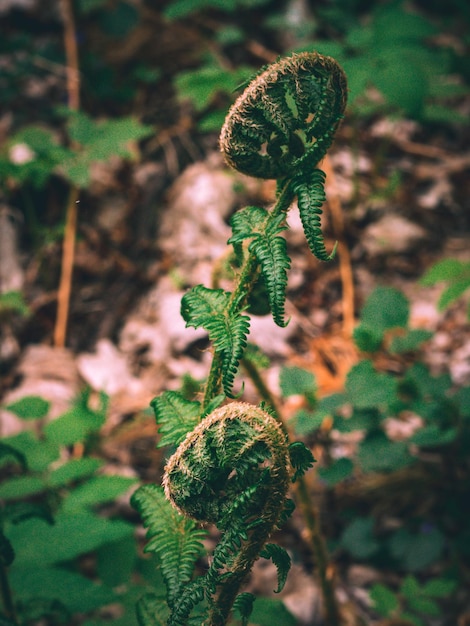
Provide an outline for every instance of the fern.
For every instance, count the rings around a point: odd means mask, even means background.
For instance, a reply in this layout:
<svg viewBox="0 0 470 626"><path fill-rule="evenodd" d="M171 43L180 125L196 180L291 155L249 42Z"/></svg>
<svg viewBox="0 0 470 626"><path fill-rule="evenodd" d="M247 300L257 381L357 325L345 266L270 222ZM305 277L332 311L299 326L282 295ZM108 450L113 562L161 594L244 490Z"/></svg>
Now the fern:
<svg viewBox="0 0 470 626"><path fill-rule="evenodd" d="M304 475L306 471L312 467L315 460L310 450L301 442L294 442L289 445L289 455L291 464L295 471L292 477L292 482L295 482L299 478Z"/></svg>
<svg viewBox="0 0 470 626"><path fill-rule="evenodd" d="M260 556L266 559L271 559L277 568L278 580L278 587L275 591L275 593L280 593L284 587L291 564L291 560L285 549L278 545L270 543L271 544L266 544L262 551L260 552Z"/></svg>
<svg viewBox="0 0 470 626"><path fill-rule="evenodd" d="M167 588L167 594L168 606L172 607L180 595L183 588L191 579L195 562L202 552L202 540L206 537L206 532L197 528L193 521L180 514L173 508L165 497L161 487L154 485L143 485L132 495L131 504L139 513L147 530L147 537L148 541L145 552L153 552L158 556L164 581Z"/></svg>
<svg viewBox="0 0 470 626"><path fill-rule="evenodd" d="M307 242L314 255L323 261L333 258L325 249L320 220L324 199L324 173L316 167L330 146L346 106L346 78L334 59L314 53L295 54L261 69L230 109L221 132L220 148L228 164L246 175L277 180L276 203L270 211L253 205L235 213L231 220L232 235L228 241L234 248L237 263L233 292L196 285L182 298L181 313L187 326L205 329L213 346L213 358L201 402L187 400L179 392L167 391L152 402L159 428L161 446L179 446L166 464L162 490L154 486L141 487L131 499L144 521L149 542L146 550L156 552L167 589L168 626L225 626L233 606L238 610L245 626L252 611L253 595L238 592L259 555L272 560L278 571L278 593L283 589L291 560L286 551L266 540L291 516L295 504L286 496L290 481L299 480L299 493L303 502L306 491L302 476L315 462L311 453L302 443L290 444L272 412L240 402L220 406L226 397L233 398L232 389L239 363L247 347L249 318L246 314L248 300L261 272L275 324L285 327L285 301L290 261L282 232L287 228L287 213L296 198ZM205 533L195 523L215 523L221 534L204 575L192 580L192 573ZM162 623L161 599L148 595L139 606L139 620L142 626ZM331 610L332 594L324 594L331 623L338 623L337 614ZM263 395L272 403L268 392ZM310 524L312 534L317 530Z"/></svg>
<svg viewBox="0 0 470 626"><path fill-rule="evenodd" d="M238 611L242 619L241 626L248 626L248 621L253 609L253 604L256 597L252 594L247 592L243 592L236 597L234 604L234 610Z"/></svg>
<svg viewBox="0 0 470 626"><path fill-rule="evenodd" d="M136 612L139 624L139 626L166 626L169 615L168 605L163 598L160 598L154 594L148 593L141 597L137 605Z"/></svg>
<svg viewBox="0 0 470 626"><path fill-rule="evenodd" d="M231 294L220 289L215 290L206 288L201 284L191 289L182 299L182 314L187 326L192 326L196 328L202 327L207 331L216 351L221 355L222 373L222 381L224 392L228 397L232 397L231 389L237 371L238 365L247 343L247 337L249 329L249 318L239 312L233 313L229 312Z"/></svg>
<svg viewBox="0 0 470 626"><path fill-rule="evenodd" d="M336 250L336 244L331 254L328 254L325 247L320 223L321 207L326 198L324 189L325 173L318 169L314 169L308 176L304 175L294 178L293 187L297 195L299 211L307 241L312 252L317 258L324 261L328 261L334 258Z"/></svg>
<svg viewBox="0 0 470 626"><path fill-rule="evenodd" d="M249 245L249 249L256 257L260 265L262 274L265 280L271 309L275 323L283 328L288 324L284 322L286 289L287 285L287 271L290 266L290 261L287 255L287 247L285 239L277 234L286 229L286 226L280 223L284 220L283 214L275 220L271 220L269 226L262 235L255 238Z"/></svg>
<svg viewBox="0 0 470 626"><path fill-rule="evenodd" d="M198 423L201 411L201 406L199 402L187 400L181 393L174 391L168 391L155 398L150 403L154 411L159 430L160 439L158 445L159 447L179 445L189 431L191 431Z"/></svg>

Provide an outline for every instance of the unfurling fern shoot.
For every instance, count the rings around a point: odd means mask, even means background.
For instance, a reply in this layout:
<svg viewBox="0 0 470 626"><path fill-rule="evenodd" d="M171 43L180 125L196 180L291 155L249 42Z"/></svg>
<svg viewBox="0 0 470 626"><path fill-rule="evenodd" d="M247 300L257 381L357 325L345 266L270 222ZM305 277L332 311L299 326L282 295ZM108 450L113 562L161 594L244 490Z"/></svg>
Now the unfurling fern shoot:
<svg viewBox="0 0 470 626"><path fill-rule="evenodd" d="M287 211L296 199L309 248L321 260L330 260L334 254L326 251L320 224L321 206L324 200L324 173L316 167L331 144L346 104L346 78L334 59L314 53L301 53L284 58L262 70L247 87L229 111L221 133L220 147L228 164L247 175L277 179L277 202L271 210L250 206L236 213L232 219L232 243L237 258L238 272L233 291L195 286L183 297L181 311L187 326L205 329L212 343L213 357L202 400L187 400L181 392L167 391L152 402L161 436L160 445L177 447L166 466L162 487L147 484L136 491L131 501L143 518L149 542L145 550L156 553L167 589L166 600L148 593L137 606L140 626L225 625L234 606L246 625L253 602L251 594L239 592L257 557L272 559L278 569L278 592L282 589L291 562L286 551L268 541L270 534L286 520L294 506L287 496L289 482L301 478L314 461L310 451L300 442L289 444L285 431L270 410L240 402L225 403L226 398L234 398L232 389L249 334L248 298L261 273L265 283L273 319L280 326L285 326L285 298L290 260L282 233L287 227ZM201 524L214 523L222 534L204 575L193 577L196 560L203 554Z"/></svg>

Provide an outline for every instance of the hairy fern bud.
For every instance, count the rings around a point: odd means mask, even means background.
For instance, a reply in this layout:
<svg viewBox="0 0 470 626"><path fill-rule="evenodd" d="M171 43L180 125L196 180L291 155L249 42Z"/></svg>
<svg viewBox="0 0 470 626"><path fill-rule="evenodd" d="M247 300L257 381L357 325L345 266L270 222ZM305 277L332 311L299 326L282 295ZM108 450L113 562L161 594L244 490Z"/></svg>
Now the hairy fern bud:
<svg viewBox="0 0 470 626"><path fill-rule="evenodd" d="M347 84L344 72L333 58L313 52L305 52L292 55L270 65L255 78L239 97L229 111L220 136L220 147L228 164L237 170L254 177L270 179L290 178L306 168L314 168L323 157L330 146L337 128L343 116L347 98Z"/></svg>
<svg viewBox="0 0 470 626"><path fill-rule="evenodd" d="M235 515L247 524L250 520L259 520L260 515L273 526L282 511L289 483L290 469L288 445L285 434L274 418L261 408L243 402L234 402L212 412L189 433L166 465L163 483L166 495L181 513L201 522L211 522L224 529Z"/></svg>

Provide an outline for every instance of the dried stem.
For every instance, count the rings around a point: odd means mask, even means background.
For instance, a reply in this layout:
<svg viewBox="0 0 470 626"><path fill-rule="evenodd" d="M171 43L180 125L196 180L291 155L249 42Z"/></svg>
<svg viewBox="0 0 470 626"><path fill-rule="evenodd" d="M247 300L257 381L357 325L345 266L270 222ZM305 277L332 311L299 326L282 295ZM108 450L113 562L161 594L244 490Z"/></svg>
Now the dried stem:
<svg viewBox="0 0 470 626"><path fill-rule="evenodd" d="M66 212L66 218L62 254L61 273L57 298L57 316L54 331L54 346L63 347L66 342L66 338L75 251L75 245L77 222L77 207L79 200L79 189L75 186L71 186ZM67 91L69 108L74 111L79 109L80 80L78 60L78 52L76 40L75 26L72 8L71 0L61 0L60 4L64 26L64 44L66 60Z"/></svg>

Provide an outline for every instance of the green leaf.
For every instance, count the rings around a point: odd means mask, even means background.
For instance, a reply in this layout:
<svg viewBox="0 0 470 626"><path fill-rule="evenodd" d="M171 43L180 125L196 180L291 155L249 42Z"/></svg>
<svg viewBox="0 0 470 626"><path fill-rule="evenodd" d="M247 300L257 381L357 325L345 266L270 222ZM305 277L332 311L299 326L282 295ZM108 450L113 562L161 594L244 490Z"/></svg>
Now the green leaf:
<svg viewBox="0 0 470 626"><path fill-rule="evenodd" d="M376 334L382 333L386 330L399 327L406 328L408 323L409 313L409 303L405 295L397 289L389 287L377 287L370 295L367 299L363 307L360 315L361 323L365 328L369 329Z"/></svg>
<svg viewBox="0 0 470 626"><path fill-rule="evenodd" d="M383 339L383 331L371 328L370 328L364 324L360 324L353 330L353 339L358 349L364 352L377 352L381 347Z"/></svg>
<svg viewBox="0 0 470 626"><path fill-rule="evenodd" d="M10 540L15 547L16 553L15 566L33 568L44 568L51 565L72 560L78 556L92 551L105 544L133 535L134 529L132 524L116 519L106 519L83 510L69 513L60 511L55 518L54 526L46 525L42 520L30 519L11 527L8 532Z"/></svg>
<svg viewBox="0 0 470 626"><path fill-rule="evenodd" d="M167 621L169 617L169 609L165 601L154 594L148 593L140 598L136 608L139 626L167 626Z"/></svg>
<svg viewBox="0 0 470 626"><path fill-rule="evenodd" d="M157 423L159 427L158 431L160 438L158 443L158 447L171 446L178 446L183 440L188 432L192 431L200 419L201 407L200 403L196 401L188 401L180 392L174 391L166 391L152 400L150 403L154 411Z"/></svg>
<svg viewBox="0 0 470 626"><path fill-rule="evenodd" d="M422 593L427 596L435 598L448 598L457 588L457 581L450 579L439 578L435 578L428 581L423 585L422 589Z"/></svg>
<svg viewBox="0 0 470 626"><path fill-rule="evenodd" d="M286 550L277 544L268 543L264 547L260 554L261 557L267 559L271 559L277 569L278 586L274 593L280 593L284 587L291 565L291 560Z"/></svg>
<svg viewBox="0 0 470 626"><path fill-rule="evenodd" d="M201 112L207 108L213 101L216 95L220 93L231 94L241 82L243 82L252 75L253 71L251 68L240 66L230 71L220 66L215 59L209 59L209 62L194 70L179 72L175 78L175 83L178 95L179 101L189 100L193 105L197 113Z"/></svg>
<svg viewBox="0 0 470 626"><path fill-rule="evenodd" d="M21 457L26 459L26 464L29 469L34 472L40 472L46 470L51 463L59 458L59 449L57 445L51 442L43 440L38 440L32 432L28 431L24 431L16 435L3 439L3 443L16 450Z"/></svg>
<svg viewBox="0 0 470 626"><path fill-rule="evenodd" d="M137 479L116 475L98 475L90 478L84 483L74 488L63 502L62 508L64 512L71 513L81 509L103 504L114 501L115 499L124 494L137 482Z"/></svg>
<svg viewBox="0 0 470 626"><path fill-rule="evenodd" d="M297 626L298 622L294 617L287 609L282 601L269 598L258 597L254 605L250 621L253 624L257 626L270 626L283 624L281 626Z"/></svg>
<svg viewBox="0 0 470 626"><path fill-rule="evenodd" d="M304 475L314 464L315 460L310 450L301 442L292 442L288 448L290 460L293 469L295 470L291 480L294 482L300 477Z"/></svg>
<svg viewBox="0 0 470 626"><path fill-rule="evenodd" d="M382 616L386 617L390 616L399 609L399 601L395 594L387 587L379 583L375 583L370 590L370 598L373 604L375 611Z"/></svg>
<svg viewBox="0 0 470 626"><path fill-rule="evenodd" d="M298 410L293 417L295 433L300 436L304 436L314 432L320 428L325 418L325 413L318 411L310 411L303 409Z"/></svg>
<svg viewBox="0 0 470 626"><path fill-rule="evenodd" d="M61 446L71 445L78 442L84 442L90 434L98 431L105 422L106 416L107 399L102 398L101 408L98 410L92 410L88 405L88 395L84 394L71 409L45 426L44 433L47 439L51 442Z"/></svg>
<svg viewBox="0 0 470 626"><path fill-rule="evenodd" d="M50 407L50 403L41 397L32 395L30 396L26 396L17 401L7 405L5 408L17 416L22 419L39 419L44 417L48 414Z"/></svg>
<svg viewBox="0 0 470 626"><path fill-rule="evenodd" d="M341 536L341 546L349 552L354 557L361 559L367 559L377 552L379 548L379 543L374 537L374 526L375 522L373 518L364 518L358 517L346 527Z"/></svg>
<svg viewBox="0 0 470 626"><path fill-rule="evenodd" d="M347 376L346 383L346 390L353 405L358 408L367 408L380 407L388 404L396 397L397 391L397 380L389 374L376 372L371 360L363 360L351 368Z"/></svg>
<svg viewBox="0 0 470 626"><path fill-rule="evenodd" d="M330 487L339 483L343 480L351 476L353 472L354 466L353 462L347 458L340 458L334 462L328 467L320 467L318 470L318 477Z"/></svg>
<svg viewBox="0 0 470 626"><path fill-rule="evenodd" d="M282 395L285 398L295 395L300 395L315 394L317 390L317 386L314 374L312 372L296 366L286 366L281 369L279 383Z"/></svg>
<svg viewBox="0 0 470 626"><path fill-rule="evenodd" d="M85 613L116 601L116 597L112 590L89 579L75 572L60 568L49 568L40 566L32 567L17 567L15 562L10 571L11 584L17 599L23 603L39 598L56 599L66 606L71 613Z"/></svg>
<svg viewBox="0 0 470 626"><path fill-rule="evenodd" d="M16 500L34 495L40 493L46 489L47 487L45 480L41 477L37 476L19 476L8 479L0 485L0 499L8 500Z"/></svg>
<svg viewBox="0 0 470 626"><path fill-rule="evenodd" d="M285 216L281 214L275 221L271 220L267 228L264 233L254 238L249 245L249 251L255 255L260 265L262 275L264 279L268 294L269 301L274 321L279 327L284 327L288 324L284 321L285 309L285 303L287 283L287 271L290 267L290 261L287 251L287 247L286 240L278 234L287 228L283 223Z"/></svg>
<svg viewBox="0 0 470 626"><path fill-rule="evenodd" d="M429 598L421 597L408 597L408 604L409 608L418 613L432 616L437 617L441 616L441 611L439 605L433 600Z"/></svg>
<svg viewBox="0 0 470 626"><path fill-rule="evenodd" d="M399 561L405 569L411 572L422 570L439 560L442 554L445 543L444 535L436 528L432 528L419 533L411 533L407 530L403 528L395 532L389 540L389 546L391 555Z"/></svg>
<svg viewBox="0 0 470 626"><path fill-rule="evenodd" d="M12 290L0 294L0 312L8 311L16 313L24 317L30 316L31 311L25 300L24 295L20 291Z"/></svg>
<svg viewBox="0 0 470 626"><path fill-rule="evenodd" d="M181 515L167 500L161 487L153 484L140 487L133 495L131 499L131 504L139 513L147 530L148 543L144 551L156 553L160 561L162 573L168 593L168 602L171 608L178 599L184 586L190 581L196 559L200 556L203 550L201 541L206 537L206 531L198 529L194 521Z"/></svg>
<svg viewBox="0 0 470 626"><path fill-rule="evenodd" d="M137 558L136 543L135 537L131 535L114 542L108 543L98 548L96 555L97 563L97 573L98 577L104 584L110 588L114 588L120 585L129 584L133 573Z"/></svg>
<svg viewBox="0 0 470 626"><path fill-rule="evenodd" d="M411 463L413 459L408 450L408 443L401 441L390 441L382 431L373 431L367 435L365 439L360 444L358 455L359 465L364 472L381 471L394 471L402 468Z"/></svg>
<svg viewBox="0 0 470 626"><path fill-rule="evenodd" d="M455 428L442 429L436 424L429 424L420 429L410 437L409 441L421 447L432 447L446 445L454 441L458 434L458 430Z"/></svg>
<svg viewBox="0 0 470 626"><path fill-rule="evenodd" d="M454 282L445 289L442 293L438 301L438 307L440 311L443 311L453 303L461 296L465 293L470 286L470 276L462 277L462 279Z"/></svg>
<svg viewBox="0 0 470 626"><path fill-rule="evenodd" d="M309 174L307 179L303 171L293 182L294 190L297 196L297 202L300 216L306 238L312 254L320 260L328 261L334 258L336 251L336 244L330 254L326 251L322 232L320 217L322 213L321 207L326 199L324 187L325 175L323 171L318 169L313 169Z"/></svg>
<svg viewBox="0 0 470 626"><path fill-rule="evenodd" d="M239 613L242 620L242 626L248 626L248 620L253 610L253 605L255 600L255 596L248 592L243 592L237 596L233 605L233 609Z"/></svg>
<svg viewBox="0 0 470 626"><path fill-rule="evenodd" d="M390 346L390 353L401 354L414 351L420 348L423 343L433 337L433 333L424 329L411 329L407 331L405 335L393 337Z"/></svg>
<svg viewBox="0 0 470 626"><path fill-rule="evenodd" d="M231 390L239 362L247 343L247 337L249 330L249 318L239 313L229 313L229 307L231 294L220 289L209 289L200 284L188 291L182 299L181 312L187 326L192 326L196 328L202 327L207 331L215 349L222 356L222 382L225 394L229 397L233 397Z"/></svg>
<svg viewBox="0 0 470 626"><path fill-rule="evenodd" d="M104 464L101 460L89 457L85 457L80 459L72 459L51 472L47 480L49 486L55 488L67 485L69 483L80 480L89 476Z"/></svg>
<svg viewBox="0 0 470 626"><path fill-rule="evenodd" d="M451 258L445 259L433 265L423 276L420 281L423 286L432 286L440 282L452 282L455 280L460 280L465 273L470 271L470 263Z"/></svg>
<svg viewBox="0 0 470 626"><path fill-rule="evenodd" d="M232 217L230 222L232 227L232 234L227 243L230 244L239 244L245 239L257 237L265 231L266 225L269 219L269 212L262 208L255 206L249 206L236 212Z"/></svg>
<svg viewBox="0 0 470 626"><path fill-rule="evenodd" d="M54 524L54 520L49 503L45 502L10 502L7 507L4 508L3 515L6 522L13 524L17 524L31 518L35 518L43 520L51 525Z"/></svg>
<svg viewBox="0 0 470 626"><path fill-rule="evenodd" d="M0 461L13 457L14 460L21 465L23 469L27 469L27 464L25 455L23 454L14 447L4 442L0 441Z"/></svg>

